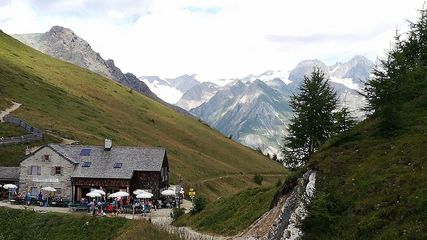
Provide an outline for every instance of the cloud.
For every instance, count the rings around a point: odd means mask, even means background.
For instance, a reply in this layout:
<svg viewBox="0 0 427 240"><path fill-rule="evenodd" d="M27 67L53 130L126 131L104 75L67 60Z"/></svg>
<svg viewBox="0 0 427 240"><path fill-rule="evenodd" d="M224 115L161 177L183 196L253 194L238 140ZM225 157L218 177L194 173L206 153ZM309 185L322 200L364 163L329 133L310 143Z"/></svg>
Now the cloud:
<svg viewBox="0 0 427 240"><path fill-rule="evenodd" d="M185 7L184 10L187 10L191 12L192 13L198 13L211 14L215 14L219 13L222 9L221 7L215 7L203 8L199 7L189 6L190 7Z"/></svg>
<svg viewBox="0 0 427 240"><path fill-rule="evenodd" d="M295 44L299 45L312 44L322 44L328 42L338 42L345 43L361 41L367 41L371 40L385 32L390 31L395 26L389 24L379 27L375 30L359 32L335 33L337 32L314 33L306 35L267 35L266 39L272 42L286 44Z"/></svg>
<svg viewBox="0 0 427 240"><path fill-rule="evenodd" d="M292 69L300 60L315 58L330 62L343 61L356 54L362 54L374 59L388 48L397 26L404 31L407 24L404 19L415 20L424 0L407 0L403 1L371 0L348 1L332 0L302 0L298 1L266 0L147 0L140 1L128 0L118 1L108 0L0 0L0 28L8 33L47 32L53 24L71 28L105 58L112 58L120 68L138 75L160 75L171 77L187 73L197 73L205 80L240 77L253 73L263 72L268 69Z"/></svg>

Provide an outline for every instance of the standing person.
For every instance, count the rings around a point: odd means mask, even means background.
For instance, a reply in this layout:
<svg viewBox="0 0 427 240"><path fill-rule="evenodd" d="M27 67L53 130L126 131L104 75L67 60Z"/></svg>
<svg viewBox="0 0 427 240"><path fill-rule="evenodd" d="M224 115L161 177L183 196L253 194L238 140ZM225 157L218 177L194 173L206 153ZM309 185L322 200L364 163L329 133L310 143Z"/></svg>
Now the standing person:
<svg viewBox="0 0 427 240"><path fill-rule="evenodd" d="M28 207L31 203L31 193L29 190L26 195L26 199Z"/></svg>
<svg viewBox="0 0 427 240"><path fill-rule="evenodd" d="M43 204L43 195L41 191L40 191L38 195L38 201L40 206L44 205Z"/></svg>

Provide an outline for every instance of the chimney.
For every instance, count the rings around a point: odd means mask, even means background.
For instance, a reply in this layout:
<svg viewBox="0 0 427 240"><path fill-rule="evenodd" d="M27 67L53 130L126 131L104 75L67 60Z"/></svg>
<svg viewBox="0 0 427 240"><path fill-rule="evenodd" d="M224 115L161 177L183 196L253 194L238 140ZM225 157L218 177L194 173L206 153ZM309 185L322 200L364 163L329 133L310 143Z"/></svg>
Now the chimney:
<svg viewBox="0 0 427 240"><path fill-rule="evenodd" d="M105 151L111 151L112 147L112 140L110 139L105 139L104 150Z"/></svg>

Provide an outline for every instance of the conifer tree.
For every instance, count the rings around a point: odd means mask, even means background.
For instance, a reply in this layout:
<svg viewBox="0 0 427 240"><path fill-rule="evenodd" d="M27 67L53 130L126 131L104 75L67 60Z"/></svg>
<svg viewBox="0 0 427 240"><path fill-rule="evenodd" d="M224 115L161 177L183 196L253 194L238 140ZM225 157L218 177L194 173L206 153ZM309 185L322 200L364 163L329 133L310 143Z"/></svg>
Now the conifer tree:
<svg viewBox="0 0 427 240"><path fill-rule="evenodd" d="M338 134L347 132L349 130L357 124L357 122L355 118L351 115L351 113L347 107L343 107L342 109L335 113L335 122L336 120L335 127L335 133Z"/></svg>
<svg viewBox="0 0 427 240"><path fill-rule="evenodd" d="M367 110L371 111L372 115L380 120L380 129L388 133L392 133L394 129L399 128L399 109L403 103L410 101L417 98L427 90L427 82L425 77L427 62L427 13L426 9L421 9L418 21L414 23L410 22L410 28L403 40L397 32L393 46L384 59L380 59L373 72L373 76L365 83L364 94L368 102Z"/></svg>
<svg viewBox="0 0 427 240"><path fill-rule="evenodd" d="M285 143L282 149L285 165L291 168L296 168L306 163L311 154L334 133L334 123L335 121L334 112L337 106L337 98L336 94L329 85L324 73L318 68L315 67L310 77L304 76L304 80L302 84L299 88L299 93L291 97L290 104L294 112L294 116L288 126L288 134L285 138Z"/></svg>

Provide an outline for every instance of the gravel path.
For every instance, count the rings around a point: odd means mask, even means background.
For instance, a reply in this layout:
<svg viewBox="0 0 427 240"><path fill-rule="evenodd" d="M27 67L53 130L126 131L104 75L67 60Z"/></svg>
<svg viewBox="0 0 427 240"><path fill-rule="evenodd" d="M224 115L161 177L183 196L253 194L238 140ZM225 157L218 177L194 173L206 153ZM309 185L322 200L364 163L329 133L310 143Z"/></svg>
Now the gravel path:
<svg viewBox="0 0 427 240"><path fill-rule="evenodd" d="M144 219L150 221L155 225L171 233L179 235L181 238L189 240L224 240L229 238L218 236L213 236L197 232L187 227L176 227L171 225L173 219L170 217L171 209L158 209L157 211L153 211L145 216L141 216L140 214L132 215L134 214L119 214L118 217L123 217L129 219ZM24 210L29 209L41 213L52 212L56 212L70 214L86 214L84 213L76 213L72 212L69 208L49 207L28 206L22 205L15 205L5 201L0 202L0 207L6 207L16 209ZM191 202L185 200L183 207L187 208L187 207L191 206Z"/></svg>
<svg viewBox="0 0 427 240"><path fill-rule="evenodd" d="M0 112L0 122L4 122L4 119L3 118L7 115L16 110L21 106L21 104L16 102L12 102L13 104L13 105L5 110Z"/></svg>

